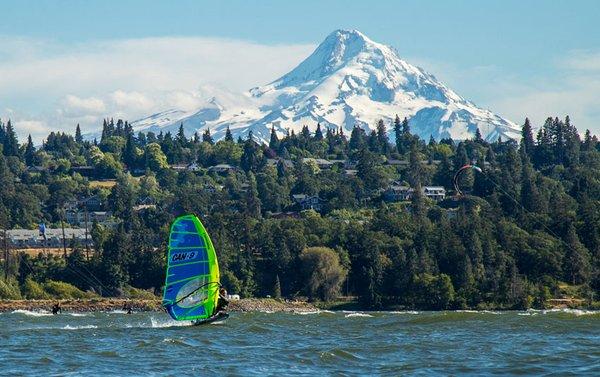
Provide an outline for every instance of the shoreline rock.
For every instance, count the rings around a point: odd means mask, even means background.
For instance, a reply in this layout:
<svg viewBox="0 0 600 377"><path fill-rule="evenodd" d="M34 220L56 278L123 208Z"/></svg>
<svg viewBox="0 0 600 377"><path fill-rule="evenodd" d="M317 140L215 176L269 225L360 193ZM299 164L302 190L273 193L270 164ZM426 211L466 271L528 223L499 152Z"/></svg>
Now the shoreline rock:
<svg viewBox="0 0 600 377"><path fill-rule="evenodd" d="M9 312L17 310L40 311L51 311L52 306L56 303L60 303L61 309L65 312L73 312L77 313L94 312L104 312L118 310L126 310L130 308L134 311L163 311L160 299L153 300L143 299L99 298L97 299L67 299L45 300L0 300L0 312ZM261 299L251 298L231 301L229 306L229 310L235 312L250 312L254 311L271 312L305 312L317 310L317 308L308 302L268 299Z"/></svg>

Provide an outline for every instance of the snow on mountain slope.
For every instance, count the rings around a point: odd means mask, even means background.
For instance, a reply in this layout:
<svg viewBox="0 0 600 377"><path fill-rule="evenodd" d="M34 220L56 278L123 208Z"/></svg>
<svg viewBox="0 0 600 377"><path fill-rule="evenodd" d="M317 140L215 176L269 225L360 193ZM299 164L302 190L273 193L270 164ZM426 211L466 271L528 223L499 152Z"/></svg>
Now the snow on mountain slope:
<svg viewBox="0 0 600 377"><path fill-rule="evenodd" d="M247 134L251 130L260 140L268 140L271 126L281 134L293 130L298 133L305 124L313 131L319 121L323 127L343 127L348 133L356 125L365 128L374 128L377 120L383 119L391 130L394 115L409 118L412 132L427 140L431 136L437 139L448 137L459 140L472 137L478 127L486 140L519 138L519 128L513 123L464 99L441 83L433 76L401 59L395 50L388 46L374 42L356 30L337 30L328 36L311 55L290 72L270 84L255 88L238 96L214 97L199 109L192 112L170 110L133 122L135 130L174 132L182 123L188 135L196 131L201 131L208 127L216 138L222 138L228 125L235 136Z"/></svg>

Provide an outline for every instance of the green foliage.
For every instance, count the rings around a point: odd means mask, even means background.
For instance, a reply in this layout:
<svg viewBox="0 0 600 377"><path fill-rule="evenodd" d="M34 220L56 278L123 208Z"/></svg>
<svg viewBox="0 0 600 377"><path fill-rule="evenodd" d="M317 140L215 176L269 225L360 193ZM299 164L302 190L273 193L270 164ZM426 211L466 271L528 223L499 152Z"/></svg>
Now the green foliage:
<svg viewBox="0 0 600 377"><path fill-rule="evenodd" d="M125 288L124 286L123 292L124 296L131 299L136 299L153 300L157 298L157 297L154 293L147 290L135 288L130 286L126 286Z"/></svg>
<svg viewBox="0 0 600 377"><path fill-rule="evenodd" d="M340 265L339 256L334 250L326 247L311 247L303 250L300 256L301 265L305 276L307 294L311 298L326 301L332 300L339 294L340 288L348 272Z"/></svg>
<svg viewBox="0 0 600 377"><path fill-rule="evenodd" d="M72 285L71 284L59 281L49 280L42 284L44 289L52 298L63 299L79 299L92 298L96 296L95 294L83 291Z"/></svg>
<svg viewBox="0 0 600 377"><path fill-rule="evenodd" d="M0 299L7 299L14 300L22 298L19 288L17 280L11 279L5 280L4 278L0 278Z"/></svg>
<svg viewBox="0 0 600 377"><path fill-rule="evenodd" d="M415 305L420 308L437 310L450 309L455 299L455 291L450 277L444 273L436 276L426 273L414 276L413 283L413 290L412 294Z"/></svg>
<svg viewBox="0 0 600 377"><path fill-rule="evenodd" d="M50 295L45 291L42 285L28 277L23 284L21 288L21 292L23 296L27 299L49 299Z"/></svg>
<svg viewBox="0 0 600 377"><path fill-rule="evenodd" d="M56 227L64 216L63 208L74 201L97 194L113 214L117 227L93 224L89 232L94 244L89 252L78 247L66 258L44 255L33 258L13 253L8 272L18 280L25 297L78 296L89 290L106 296L159 294L164 283L165 251L169 225L177 213L197 213L206 225L216 247L222 271L222 283L232 293L291 297L305 293L315 299L330 299L340 292L359 297L361 307L381 308L389 305L432 309L494 307L512 308L543 307L551 296L600 297L600 143L589 131L582 141L570 119L547 118L534 139L531 122L525 121L522 141L484 141L480 132L474 140L430 140L428 145L410 133L410 121L397 118L394 123L395 143L388 143L385 122L377 122L375 130L354 127L349 136L342 129L319 127L319 132L311 132L307 125L297 134L282 135L273 129L268 147L250 135L236 142L230 132L216 143L209 131L188 138L182 126L177 134L148 132L135 135L127 121L105 119L99 143L84 140L78 127L75 136L52 131L38 150L29 139L20 146L12 125L0 123L0 225L4 228L34 228L40 221ZM420 186L441 185L453 196L452 179L457 168L474 161L484 172L469 172L460 179L465 196L436 202L422 195ZM393 180L399 185L411 185L416 191L410 200L393 203L384 194ZM301 212L295 193L313 197L321 208ZM17 284L0 282L4 296L20 297ZM225 173L210 168L219 163L234 167ZM560 290L559 280L579 288ZM111 186L98 187L104 178L111 178ZM338 160L329 166L318 159ZM72 285L56 286L58 279Z"/></svg>

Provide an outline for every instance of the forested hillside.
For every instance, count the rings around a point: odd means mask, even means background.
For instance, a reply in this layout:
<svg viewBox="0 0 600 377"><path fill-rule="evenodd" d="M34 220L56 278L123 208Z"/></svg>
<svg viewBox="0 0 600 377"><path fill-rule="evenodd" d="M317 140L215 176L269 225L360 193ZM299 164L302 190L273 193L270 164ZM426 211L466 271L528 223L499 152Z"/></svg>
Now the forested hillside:
<svg viewBox="0 0 600 377"><path fill-rule="evenodd" d="M520 141L485 142L478 133L474 139L459 142L448 139L423 141L410 133L409 123L396 118L393 135L387 135L382 121L371 134L355 127L349 136L336 129L305 130L280 138L273 132L269 145L259 145L250 134L244 139L233 140L229 131L223 140L215 141L207 130L203 135L170 134L134 133L128 122L105 120L101 140L84 141L78 126L74 135L53 131L38 149L30 139L20 143L10 122L0 126L0 227L36 229L38 222L59 228L67 202L97 195L112 213L116 225L109 227L94 222L89 231L94 244L90 252L73 241L69 257L47 256L29 257L12 249L7 280L0 282L4 296L35 298L50 281L63 281L106 296L127 294L131 287L160 291L164 280L165 250L170 222L180 213L198 214L214 241L222 271L222 281L229 291L244 296L307 296L314 299L333 299L339 294L357 296L364 308L399 306L436 309L478 307L519 308L544 305L546 299L557 296L565 283L584 299L600 292L600 144L587 130L582 141L568 117L564 120L549 118L535 133L526 119ZM387 200L386 193L392 184L412 187L410 200ZM452 179L458 169L471 162L483 170L466 172L459 182L464 195L454 195ZM443 186L448 191L445 200L433 201L422 193L423 186ZM316 198L319 211L303 209L297 195Z"/></svg>

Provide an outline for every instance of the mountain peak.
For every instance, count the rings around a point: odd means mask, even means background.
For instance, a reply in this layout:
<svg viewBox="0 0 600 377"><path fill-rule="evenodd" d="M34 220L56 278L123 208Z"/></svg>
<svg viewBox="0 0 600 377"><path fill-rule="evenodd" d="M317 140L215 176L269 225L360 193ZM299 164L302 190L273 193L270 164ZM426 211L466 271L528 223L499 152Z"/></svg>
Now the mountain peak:
<svg viewBox="0 0 600 377"><path fill-rule="evenodd" d="M357 126L367 129L372 128L380 118L390 126L394 116L407 117L411 123L411 129L422 138L427 139L431 136L437 139L450 137L459 140L472 137L478 128L486 140L493 141L499 138L519 138L519 129L515 124L487 110L479 108L467 101L423 70L403 60L393 48L373 41L359 31L340 29L332 32L318 45L314 52L288 73L267 85L251 89L243 98L229 100L227 106L216 106L210 103L193 114L185 116L173 123L173 127L178 127L181 122L186 127L198 129L210 127L216 138L223 134L228 126L235 135L246 135L251 129L255 136L267 141L272 127L283 134L290 130L300 131L304 124L314 129L319 122L323 128L341 127L348 131Z"/></svg>
<svg viewBox="0 0 600 377"><path fill-rule="evenodd" d="M283 86L296 86L317 81L329 75L350 61L361 53L378 48L385 47L374 42L358 30L352 30L338 29L328 35L309 57L308 57L293 70L270 84L275 88L279 88Z"/></svg>
<svg viewBox="0 0 600 377"><path fill-rule="evenodd" d="M375 43L361 32L355 29L337 29L328 35L325 39L323 43L332 42L342 43L346 44L350 43L357 42L364 44L371 43Z"/></svg>

